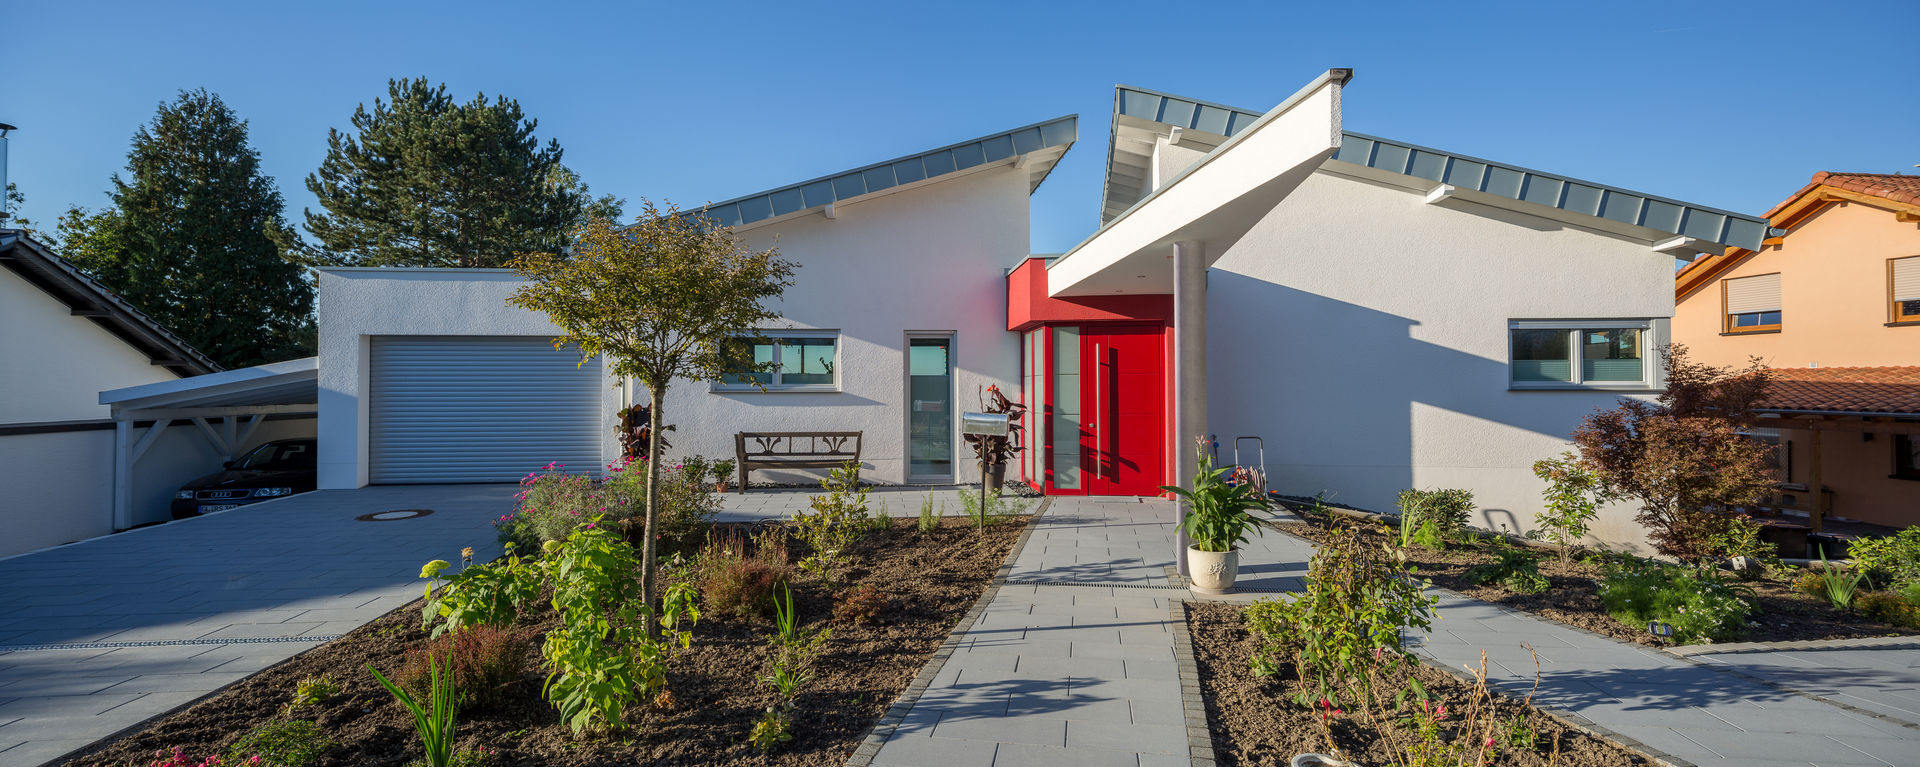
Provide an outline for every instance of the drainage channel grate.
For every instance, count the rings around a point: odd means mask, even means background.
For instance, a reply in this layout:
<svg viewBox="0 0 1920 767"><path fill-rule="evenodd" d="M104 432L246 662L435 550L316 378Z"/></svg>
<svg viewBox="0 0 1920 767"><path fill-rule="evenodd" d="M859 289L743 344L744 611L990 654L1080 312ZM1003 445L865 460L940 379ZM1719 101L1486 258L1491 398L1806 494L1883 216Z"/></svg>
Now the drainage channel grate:
<svg viewBox="0 0 1920 767"><path fill-rule="evenodd" d="M0 646L0 653L29 651L80 649L107 649L174 646L242 644L267 644L325 642L338 639L341 635L314 635L293 637L266 637L215 639L191 639L112 642L58 643Z"/></svg>

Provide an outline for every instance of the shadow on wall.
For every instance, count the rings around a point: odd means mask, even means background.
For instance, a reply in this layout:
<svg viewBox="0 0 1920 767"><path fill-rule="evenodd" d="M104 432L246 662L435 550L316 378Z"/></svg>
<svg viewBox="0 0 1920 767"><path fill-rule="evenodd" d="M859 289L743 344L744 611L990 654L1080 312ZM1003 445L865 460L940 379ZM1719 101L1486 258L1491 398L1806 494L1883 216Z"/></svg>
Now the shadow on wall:
<svg viewBox="0 0 1920 767"><path fill-rule="evenodd" d="M1393 511L1398 491L1416 486L1416 467L1424 484L1473 489L1487 528L1528 529L1541 488L1529 469L1533 461L1557 454L1583 416L1597 408L1613 406L1619 395L1602 392L1510 392L1508 364L1412 337L1417 320L1310 293L1243 274L1216 269L1209 273L1209 416L1227 460L1235 435L1261 435L1265 440L1271 488L1290 495L1311 496L1325 491L1331 501L1376 511ZM1449 322L1494 323L1484 331L1505 339L1505 320L1465 317Z"/></svg>

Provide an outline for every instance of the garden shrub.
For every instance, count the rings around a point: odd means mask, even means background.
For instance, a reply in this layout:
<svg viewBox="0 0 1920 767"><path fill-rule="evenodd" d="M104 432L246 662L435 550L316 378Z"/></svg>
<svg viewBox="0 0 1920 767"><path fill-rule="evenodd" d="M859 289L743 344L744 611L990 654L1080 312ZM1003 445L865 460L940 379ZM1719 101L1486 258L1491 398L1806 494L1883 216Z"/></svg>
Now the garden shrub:
<svg viewBox="0 0 1920 767"><path fill-rule="evenodd" d="M1550 588L1550 582L1538 572L1539 555L1507 542L1502 538L1495 537L1495 551L1496 561L1470 567L1464 575L1468 581L1477 585L1496 583L1513 592L1523 594L1537 594Z"/></svg>
<svg viewBox="0 0 1920 767"><path fill-rule="evenodd" d="M637 701L653 698L665 688L667 664L676 648L689 648L692 634L687 630L698 617L692 585L682 582L668 584L658 614L659 638L649 636L646 619L655 611L645 598L638 576L642 566L636 549L606 528L588 525L577 529L564 540L545 544L545 570L553 590L553 606L563 623L547 633L541 650L550 673L542 693L560 710L562 720L577 734L590 727L623 729L623 711Z"/></svg>
<svg viewBox="0 0 1920 767"><path fill-rule="evenodd" d="M1866 617L1895 626L1920 628L1920 608L1911 603L1901 594L1890 592L1872 592L1859 595L1853 601L1854 608Z"/></svg>
<svg viewBox="0 0 1920 767"><path fill-rule="evenodd" d="M231 745L228 751L228 760L235 765L260 765L264 767L301 767L312 763L335 744L315 722L306 720L285 720L268 722L249 731Z"/></svg>
<svg viewBox="0 0 1920 767"><path fill-rule="evenodd" d="M1573 546L1586 537L1600 504L1611 499L1611 495L1598 476L1580 462L1576 456L1569 452L1557 458L1538 461L1531 466L1534 474L1548 485L1543 494L1545 509L1535 515L1536 528L1527 532L1528 537L1545 540L1560 546L1560 557L1563 562L1570 559Z"/></svg>
<svg viewBox="0 0 1920 767"><path fill-rule="evenodd" d="M426 592L422 627L432 627L432 636L437 637L448 631L458 631L473 626L506 627L515 621L523 605L537 598L541 589L541 577L536 564L511 553L494 562L466 567L445 579L446 583L437 589L430 584ZM422 567L421 577L440 581L440 573L452 565L444 560L435 560Z"/></svg>
<svg viewBox="0 0 1920 767"><path fill-rule="evenodd" d="M321 703L339 693L340 688L330 675L310 675L297 682L291 701L285 706L284 710L290 712L306 706Z"/></svg>
<svg viewBox="0 0 1920 767"><path fill-rule="evenodd" d="M597 482L587 475L563 473L565 465L554 463L522 479L516 510L496 521L502 542L514 542L523 552L547 541L564 540L570 533L599 517L623 527L643 516L646 506L646 479L643 465L629 458L607 466L606 478ZM719 512L721 501L709 481L711 463L697 455L660 468L655 520L656 530L665 540L684 540Z"/></svg>
<svg viewBox="0 0 1920 767"><path fill-rule="evenodd" d="M532 648L531 636L520 630L487 626L472 626L458 632L441 636L408 651L393 681L420 701L429 699L431 680L430 659L438 659L443 674L450 673L456 690L455 705L458 710L482 709L502 704L508 699L511 685L520 680L527 668Z"/></svg>
<svg viewBox="0 0 1920 767"><path fill-rule="evenodd" d="M921 532L931 532L938 529L940 516L944 513L944 501L941 502L941 512L936 514L933 497L930 495L923 498L916 527Z"/></svg>
<svg viewBox="0 0 1920 767"><path fill-rule="evenodd" d="M1849 544L1848 553L1856 568L1866 573L1875 584L1885 588L1894 588L1920 582L1920 526L1909 526L1893 536L1857 539Z"/></svg>
<svg viewBox="0 0 1920 767"><path fill-rule="evenodd" d="M746 536L733 532L711 535L698 560L696 574L703 603L711 611L746 618L765 618L773 615L776 590L791 578L791 567L784 536L771 529L769 534L750 541Z"/></svg>
<svg viewBox="0 0 1920 767"><path fill-rule="evenodd" d="M1397 505L1403 519L1410 518L1415 529L1430 525L1448 540L1459 539L1466 530L1474 505L1471 491L1460 489L1446 489L1430 490L1408 489L1399 494Z"/></svg>
<svg viewBox="0 0 1920 767"><path fill-rule="evenodd" d="M1915 582L1907 585L1899 592L1904 599L1915 606L1920 608L1920 582Z"/></svg>
<svg viewBox="0 0 1920 767"><path fill-rule="evenodd" d="M1615 619L1635 628L1644 628L1654 620L1673 625L1675 641L1683 644L1737 639L1744 631L1751 606L1743 597L1744 588L1694 570L1641 559L1608 566L1598 584L1599 595L1606 610Z"/></svg>
<svg viewBox="0 0 1920 767"><path fill-rule="evenodd" d="M1294 700L1304 706L1319 701L1337 706L1348 700L1367 707L1374 698L1374 681L1384 672L1408 668L1417 662L1401 641L1404 628L1429 629L1437 598L1423 591L1429 583L1415 579L1404 550L1387 545L1371 546L1346 526L1333 526L1310 562L1304 593L1258 602L1242 614L1250 629L1260 636L1263 646L1254 658L1255 672L1270 672L1278 667L1277 657L1292 654L1298 666L1301 690ZM1407 681L1417 695L1425 695L1411 676Z"/></svg>
<svg viewBox="0 0 1920 767"><path fill-rule="evenodd" d="M890 596L871 584L862 584L844 592L833 610L834 620L859 625L878 623L890 608L892 601Z"/></svg>
<svg viewBox="0 0 1920 767"><path fill-rule="evenodd" d="M1821 573L1809 569L1801 571L1794 579L1791 586L1794 591L1810 596L1825 598L1825 580Z"/></svg>
<svg viewBox="0 0 1920 767"><path fill-rule="evenodd" d="M1763 569L1778 569L1781 565L1776 545L1761 539L1762 525L1745 515L1739 515L1729 518L1725 526L1709 535L1706 546L1712 557L1725 561L1744 556L1760 567L1740 574L1756 573Z"/></svg>
<svg viewBox="0 0 1920 767"><path fill-rule="evenodd" d="M830 471L828 476L820 481L824 494L810 497L811 512L797 511L793 518L795 534L808 544L812 551L798 566L831 584L835 570L845 558L847 549L861 538L872 526L866 497L867 489L858 483L858 466L850 461Z"/></svg>

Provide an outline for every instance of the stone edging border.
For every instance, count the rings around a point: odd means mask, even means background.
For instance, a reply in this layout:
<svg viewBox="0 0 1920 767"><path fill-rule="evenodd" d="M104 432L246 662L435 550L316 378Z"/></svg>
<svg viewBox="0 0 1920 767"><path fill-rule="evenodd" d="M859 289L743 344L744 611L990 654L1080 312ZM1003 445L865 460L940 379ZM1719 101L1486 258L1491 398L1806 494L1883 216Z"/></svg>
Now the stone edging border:
<svg viewBox="0 0 1920 767"><path fill-rule="evenodd" d="M860 744L846 762L844 767L870 767L884 744L898 728L937 675L947 660L958 648L967 630L977 623L1008 577L1019 555L1030 539L1039 517L1045 513L1052 499L1047 497L1035 510L1022 533L982 594L961 618L909 684L865 735Z"/></svg>
<svg viewBox="0 0 1920 767"><path fill-rule="evenodd" d="M1174 636L1174 643L1190 762L1193 767L1214 767L1217 763L1211 737L1211 729L1205 706L1204 695L1198 674L1197 657L1194 651L1189 626L1187 600L1172 597L1169 601L1171 629Z"/></svg>

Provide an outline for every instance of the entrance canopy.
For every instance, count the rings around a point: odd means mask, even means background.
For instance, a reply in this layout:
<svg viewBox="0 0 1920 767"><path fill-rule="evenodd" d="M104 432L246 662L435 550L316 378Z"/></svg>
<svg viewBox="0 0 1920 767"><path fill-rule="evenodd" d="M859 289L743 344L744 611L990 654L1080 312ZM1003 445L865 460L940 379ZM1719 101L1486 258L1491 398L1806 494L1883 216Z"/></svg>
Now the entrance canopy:
<svg viewBox="0 0 1920 767"><path fill-rule="evenodd" d="M101 392L99 402L110 406L116 429L115 460L114 528L123 529L132 525L132 481L134 465L175 421L190 421L225 460L232 460L247 443L261 422L269 416L317 414L318 359L311 357ZM150 421L144 432L136 435L136 422Z"/></svg>
<svg viewBox="0 0 1920 767"><path fill-rule="evenodd" d="M1200 243L1209 263L1240 238L1339 149L1341 140L1341 89L1352 76L1351 69L1330 69L1192 165L1107 222L1101 229L1049 266L1049 295L1055 297L1175 292L1171 251L1176 242Z"/></svg>

